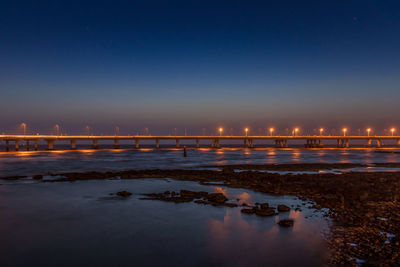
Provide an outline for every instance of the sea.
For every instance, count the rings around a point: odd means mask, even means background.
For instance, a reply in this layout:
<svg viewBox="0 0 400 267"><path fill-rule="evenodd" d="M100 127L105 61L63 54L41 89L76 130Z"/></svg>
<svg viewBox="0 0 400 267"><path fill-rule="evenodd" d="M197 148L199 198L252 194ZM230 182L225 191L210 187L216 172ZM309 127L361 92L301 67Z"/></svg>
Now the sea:
<svg viewBox="0 0 400 267"><path fill-rule="evenodd" d="M332 222L324 215L326 211L312 209L312 201L300 199L294 196L276 196L223 185L202 185L196 182L175 180L170 178L123 180L115 179L49 183L32 179L31 175L52 173L143 169L208 169L230 164L331 163L361 163L369 165L357 171L382 171L382 168L374 168L373 163L387 162L400 163L400 155L389 149L377 150L369 148L339 149L334 148L316 149L292 148L281 149L271 148L240 148L230 147L218 149L204 148L187 148L187 157L184 157L183 148L167 148L155 149L151 147L136 149L123 146L119 149L106 148L96 150L85 148L76 150L60 149L49 151L22 151L0 152L0 177L28 176L14 181L0 180L0 266L321 266L329 255L325 242ZM174 203L142 199L144 194L183 190L218 192L225 194L231 202L242 204L268 203L272 207L282 204L292 207L291 211L268 217L260 217L240 212L241 207L217 207L192 203ZM277 221L290 218L294 220L294 226L287 228L279 227ZM114 194L123 190L131 192L132 196L123 198ZM399 171L395 168L388 168L383 171Z"/></svg>

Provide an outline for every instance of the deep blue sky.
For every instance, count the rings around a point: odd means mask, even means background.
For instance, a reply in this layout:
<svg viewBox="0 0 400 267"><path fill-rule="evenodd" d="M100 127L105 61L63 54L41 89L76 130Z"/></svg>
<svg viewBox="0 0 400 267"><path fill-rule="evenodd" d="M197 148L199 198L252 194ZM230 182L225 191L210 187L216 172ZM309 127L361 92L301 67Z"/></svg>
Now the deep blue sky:
<svg viewBox="0 0 400 267"><path fill-rule="evenodd" d="M148 127L152 133L168 133L176 126L182 134L185 127L192 133L200 132L203 127L210 131L221 125L238 131L246 126L256 129L272 125L282 130L297 125L310 130L321 127L340 129L344 124L354 131L369 126L381 129L400 125L400 1L394 1L185 1L0 1L0 131L11 132L22 122L26 122L31 132L48 132L57 122L68 133L79 133L88 123L96 133L112 133L115 126L120 126L122 133L135 133Z"/></svg>

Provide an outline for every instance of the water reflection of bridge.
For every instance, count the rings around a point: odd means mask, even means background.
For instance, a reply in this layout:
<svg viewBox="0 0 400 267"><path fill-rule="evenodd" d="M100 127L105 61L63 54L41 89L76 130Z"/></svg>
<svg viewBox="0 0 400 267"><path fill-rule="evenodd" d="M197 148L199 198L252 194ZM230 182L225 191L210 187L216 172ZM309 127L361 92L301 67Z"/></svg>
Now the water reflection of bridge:
<svg viewBox="0 0 400 267"><path fill-rule="evenodd" d="M208 141L209 146L213 148L221 148L221 141L241 141L244 147L252 148L255 147L254 140L259 142L266 141L273 142L273 146L279 148L284 148L289 147L289 142L303 141L306 148L323 148L323 141L334 141L336 146L340 148L350 148L350 141L361 141L366 146L383 147L383 141L395 142L396 146L400 146L400 136L223 136L134 136L92 136L72 135L66 136L58 135L0 135L0 142L4 142L6 151L10 151L10 145L14 144L15 150L18 151L22 142L29 151L32 145L33 150L38 150L38 143L43 142L47 143L47 148L50 150L54 149L55 142L59 142L66 141L70 143L70 149L76 149L78 141L87 141L91 142L94 149L99 148L99 142L104 141L112 141L115 148L119 148L119 141L134 141L134 148L140 148L140 141L150 141L154 142L155 148L160 148L160 141L171 144L179 149L181 141L192 141L196 148L200 148L200 141L204 140Z"/></svg>

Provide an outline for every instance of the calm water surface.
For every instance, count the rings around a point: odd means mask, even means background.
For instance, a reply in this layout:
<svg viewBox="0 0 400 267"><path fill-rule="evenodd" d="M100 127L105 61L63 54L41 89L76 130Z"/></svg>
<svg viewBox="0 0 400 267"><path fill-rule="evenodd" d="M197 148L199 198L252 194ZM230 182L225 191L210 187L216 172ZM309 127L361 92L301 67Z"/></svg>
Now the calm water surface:
<svg viewBox="0 0 400 267"><path fill-rule="evenodd" d="M320 266L327 254L323 244L322 233L328 229L328 222L321 217L321 213L304 207L303 202L292 196L271 196L246 190L212 186L203 186L193 182L178 181L167 179L142 179L137 180L118 180L82 181L71 183L48 183L12 184L0 186L0 207L2 218L0 225L0 266L291 266ZM193 203L172 203L157 201L139 200L143 193L160 192L179 189L202 190L213 192L223 192L231 199L250 204L257 202L267 202L272 206L283 203L291 206L302 205L302 211L293 211L265 218L240 213L240 208L215 207L200 205ZM276 223L279 218L293 218L295 223L293 228L281 228ZM123 199L108 194L127 189L135 194L129 198Z"/></svg>

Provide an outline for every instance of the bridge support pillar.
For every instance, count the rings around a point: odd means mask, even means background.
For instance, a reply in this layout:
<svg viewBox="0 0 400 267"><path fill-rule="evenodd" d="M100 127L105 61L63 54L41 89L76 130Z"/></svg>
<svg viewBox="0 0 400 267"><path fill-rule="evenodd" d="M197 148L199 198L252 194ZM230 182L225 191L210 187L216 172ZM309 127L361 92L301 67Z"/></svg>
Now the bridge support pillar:
<svg viewBox="0 0 400 267"><path fill-rule="evenodd" d="M28 140L26 140L26 150L29 151L30 149L30 141Z"/></svg>
<svg viewBox="0 0 400 267"><path fill-rule="evenodd" d="M135 139L135 146L137 150L140 146L139 143L139 139Z"/></svg>
<svg viewBox="0 0 400 267"><path fill-rule="evenodd" d="M92 144L93 149L98 149L98 140L97 139L93 139L93 146Z"/></svg>
<svg viewBox="0 0 400 267"><path fill-rule="evenodd" d="M346 139L345 142L345 147L348 148L349 148L349 139Z"/></svg>
<svg viewBox="0 0 400 267"><path fill-rule="evenodd" d="M211 147L214 148L219 148L219 139L212 139Z"/></svg>
<svg viewBox="0 0 400 267"><path fill-rule="evenodd" d="M372 146L372 139L368 139L367 144L367 146Z"/></svg>
<svg viewBox="0 0 400 267"><path fill-rule="evenodd" d="M309 139L307 139L306 142L305 146L306 148L310 148L311 146L310 142L311 144L311 140Z"/></svg>
<svg viewBox="0 0 400 267"><path fill-rule="evenodd" d="M159 143L159 139L156 139L156 148L158 149L160 147Z"/></svg>
<svg viewBox="0 0 400 267"><path fill-rule="evenodd" d="M284 141L280 139L276 139L278 140L275 140L275 146L279 148L285 147L284 146Z"/></svg>
<svg viewBox="0 0 400 267"><path fill-rule="evenodd" d="M377 146L379 149L382 145L382 144L380 139L377 139Z"/></svg>
<svg viewBox="0 0 400 267"><path fill-rule="evenodd" d="M288 146L288 139L285 139L284 142L284 147L287 148Z"/></svg>
<svg viewBox="0 0 400 267"><path fill-rule="evenodd" d="M254 143L253 139L248 139L248 146L249 148L253 148L254 147Z"/></svg>
<svg viewBox="0 0 400 267"><path fill-rule="evenodd" d="M54 140L47 140L48 144L48 150L53 150L54 148Z"/></svg>
<svg viewBox="0 0 400 267"><path fill-rule="evenodd" d="M397 139L397 145L400 146L400 139Z"/></svg>
<svg viewBox="0 0 400 267"><path fill-rule="evenodd" d="M71 146L71 150L75 150L76 148L76 140L70 140Z"/></svg>
<svg viewBox="0 0 400 267"><path fill-rule="evenodd" d="M199 148L200 147L199 143L199 139L196 139L196 148Z"/></svg>
<svg viewBox="0 0 400 267"><path fill-rule="evenodd" d="M343 146L343 140L341 139L337 139L337 146L338 148L342 148Z"/></svg>
<svg viewBox="0 0 400 267"><path fill-rule="evenodd" d="M9 150L9 140L5 140L5 148L8 153Z"/></svg>
<svg viewBox="0 0 400 267"><path fill-rule="evenodd" d="M244 147L247 147L248 145L248 139L244 139Z"/></svg>
<svg viewBox="0 0 400 267"><path fill-rule="evenodd" d="M38 149L38 140L34 140L34 150L37 151Z"/></svg>
<svg viewBox="0 0 400 267"><path fill-rule="evenodd" d="M15 151L19 151L19 140L15 140Z"/></svg>
<svg viewBox="0 0 400 267"><path fill-rule="evenodd" d="M216 148L220 148L220 146L219 139L214 139L214 147Z"/></svg>
<svg viewBox="0 0 400 267"><path fill-rule="evenodd" d="M176 148L179 148L180 146L180 140L178 139L176 139Z"/></svg>
<svg viewBox="0 0 400 267"><path fill-rule="evenodd" d="M119 144L119 140L118 139L114 139L114 147L112 148L117 149L121 148L120 147Z"/></svg>

